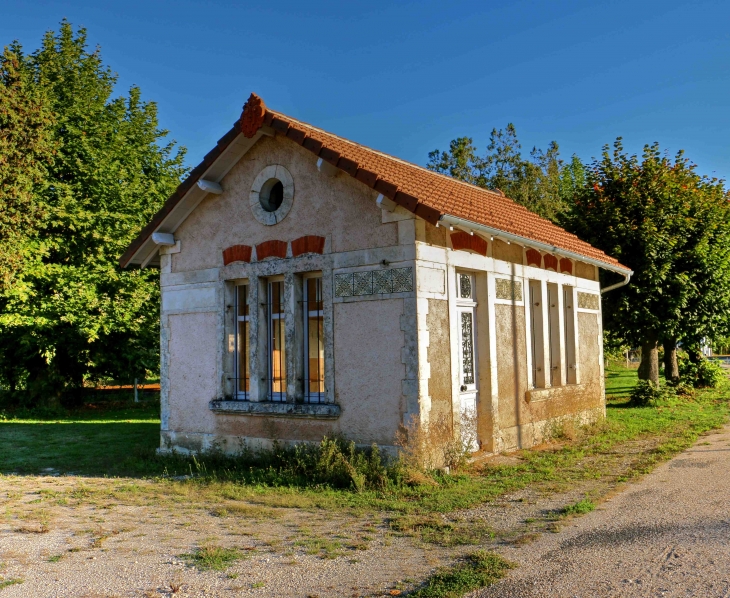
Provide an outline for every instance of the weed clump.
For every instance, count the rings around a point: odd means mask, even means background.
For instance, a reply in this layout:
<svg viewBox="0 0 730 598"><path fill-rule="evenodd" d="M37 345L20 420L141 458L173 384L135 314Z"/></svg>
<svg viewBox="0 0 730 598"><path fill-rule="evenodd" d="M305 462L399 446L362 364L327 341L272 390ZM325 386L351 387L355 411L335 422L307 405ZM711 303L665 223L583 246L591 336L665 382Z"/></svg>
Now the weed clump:
<svg viewBox="0 0 730 598"><path fill-rule="evenodd" d="M238 549L232 548L225 548L217 546L206 546L197 548L194 552L181 555L181 557L191 565L196 567L201 570L209 570L222 571L234 563L242 558L242 554Z"/></svg>
<svg viewBox="0 0 730 598"><path fill-rule="evenodd" d="M453 566L439 570L427 581L425 586L408 595L412 598L459 598L468 592L491 585L506 575L508 571L516 566L495 553L484 551L478 551L469 555L465 559Z"/></svg>
<svg viewBox="0 0 730 598"><path fill-rule="evenodd" d="M588 513L594 510L596 506L590 499L584 499L573 504L565 506L560 511L561 516L580 515Z"/></svg>
<svg viewBox="0 0 730 598"><path fill-rule="evenodd" d="M237 455L226 455L220 450L210 450L198 456L187 457L179 454L151 458L163 460L167 477L177 477L181 469L186 472L184 479L196 479L225 481L270 487L307 487L339 489L360 492L368 490L381 491L402 484L403 472L399 461L383 454L376 444L368 448L357 447L354 442L338 438L325 437L319 444L305 443L285 445L276 441L270 449L255 450L243 445Z"/></svg>

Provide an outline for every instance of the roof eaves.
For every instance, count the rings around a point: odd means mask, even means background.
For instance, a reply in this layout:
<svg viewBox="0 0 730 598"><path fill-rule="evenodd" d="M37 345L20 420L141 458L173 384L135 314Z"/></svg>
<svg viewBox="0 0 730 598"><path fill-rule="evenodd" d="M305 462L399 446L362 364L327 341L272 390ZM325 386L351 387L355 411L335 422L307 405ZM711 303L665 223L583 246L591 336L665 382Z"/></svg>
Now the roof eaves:
<svg viewBox="0 0 730 598"><path fill-rule="evenodd" d="M218 141L216 145L188 175L153 217L151 221L146 225L120 258L119 263L121 268L126 268L139 250L150 237L155 230L173 210L207 170L223 153L240 132L239 125L237 121L232 128Z"/></svg>

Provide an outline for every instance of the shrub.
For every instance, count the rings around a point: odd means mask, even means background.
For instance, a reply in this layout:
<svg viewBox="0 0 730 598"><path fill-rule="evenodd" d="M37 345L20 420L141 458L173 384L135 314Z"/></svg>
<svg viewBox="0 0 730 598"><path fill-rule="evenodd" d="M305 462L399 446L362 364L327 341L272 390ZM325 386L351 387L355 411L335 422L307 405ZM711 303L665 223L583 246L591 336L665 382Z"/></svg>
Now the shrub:
<svg viewBox="0 0 730 598"><path fill-rule="evenodd" d="M680 376L683 381L697 388L698 387L717 388L726 377L724 372L719 362L713 361L703 357L698 361L694 362L684 355L679 357L678 363Z"/></svg>
<svg viewBox="0 0 730 598"><path fill-rule="evenodd" d="M638 380L635 386L631 392L630 399L632 404L641 407L653 405L665 399L674 394L671 387L667 387L661 388L656 386L652 381L646 380Z"/></svg>

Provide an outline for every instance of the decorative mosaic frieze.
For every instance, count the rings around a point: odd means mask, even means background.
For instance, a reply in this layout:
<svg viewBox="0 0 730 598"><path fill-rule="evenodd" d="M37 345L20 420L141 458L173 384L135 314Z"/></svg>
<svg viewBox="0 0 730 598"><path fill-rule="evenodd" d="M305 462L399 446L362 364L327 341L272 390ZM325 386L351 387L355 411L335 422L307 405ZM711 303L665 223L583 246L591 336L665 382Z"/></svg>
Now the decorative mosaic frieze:
<svg viewBox="0 0 730 598"><path fill-rule="evenodd" d="M409 268L391 269L392 275L393 293L404 292L409 292L413 290L413 281L412 268L408 267Z"/></svg>
<svg viewBox="0 0 730 598"><path fill-rule="evenodd" d="M373 294L372 272L357 272L353 273L353 294L357 296Z"/></svg>
<svg viewBox="0 0 730 598"><path fill-rule="evenodd" d="M354 295L353 286L353 273L348 273L346 274L335 274L334 288L336 297L345 297Z"/></svg>
<svg viewBox="0 0 730 598"><path fill-rule="evenodd" d="M408 292L413 291L413 267L374 270L349 273L339 273L334 276L335 297L343 297L395 293Z"/></svg>
<svg viewBox="0 0 730 598"><path fill-rule="evenodd" d="M582 292L578 292L578 307L582 309L599 310L600 305L599 296L596 294Z"/></svg>
<svg viewBox="0 0 730 598"><path fill-rule="evenodd" d="M392 293L392 276L389 270L376 270L372 272L372 288L373 294Z"/></svg>
<svg viewBox="0 0 730 598"><path fill-rule="evenodd" d="M522 284L520 281L514 281L507 279L495 278L496 290L496 298L506 300L519 301L523 301Z"/></svg>

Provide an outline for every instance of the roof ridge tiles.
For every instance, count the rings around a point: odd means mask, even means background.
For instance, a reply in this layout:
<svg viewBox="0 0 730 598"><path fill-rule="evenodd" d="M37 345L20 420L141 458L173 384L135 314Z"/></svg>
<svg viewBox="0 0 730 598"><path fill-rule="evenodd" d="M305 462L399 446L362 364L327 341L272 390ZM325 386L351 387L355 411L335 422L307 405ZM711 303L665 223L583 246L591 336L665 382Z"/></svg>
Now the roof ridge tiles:
<svg viewBox="0 0 730 598"><path fill-rule="evenodd" d="M509 199L504 195L494 190L477 186L471 183L457 179L445 174L431 170L421 165L417 164L357 142L351 140L325 130L306 122L273 110L267 109L270 112L280 118L298 123L314 130L322 134L335 138L340 141L379 155L386 159L395 161L405 165L413 167L427 174L443 178L446 183L457 183L482 192L486 192L500 198Z"/></svg>
<svg viewBox="0 0 730 598"><path fill-rule="evenodd" d="M119 260L122 267L128 265L156 228L160 225L207 169L216 161L239 134L251 139L265 126L311 152L430 223L435 224L445 216L455 217L484 227L518 236L528 244L532 242L585 257L627 271L618 261L552 222L540 216L506 196L502 191L487 189L452 177L329 132L308 123L268 108L260 97L252 93L245 105L239 119L178 187Z"/></svg>

